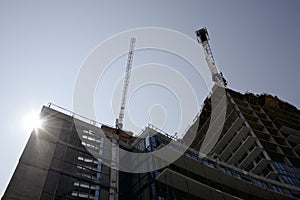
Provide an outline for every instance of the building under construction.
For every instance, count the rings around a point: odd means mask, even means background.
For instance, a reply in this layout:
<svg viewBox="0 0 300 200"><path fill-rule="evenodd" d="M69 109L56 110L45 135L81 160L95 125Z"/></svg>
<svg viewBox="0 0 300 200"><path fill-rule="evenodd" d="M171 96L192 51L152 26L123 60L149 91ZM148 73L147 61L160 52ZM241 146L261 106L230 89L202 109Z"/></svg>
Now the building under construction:
<svg viewBox="0 0 300 200"><path fill-rule="evenodd" d="M198 153L210 120L211 106L210 98L206 99L197 123L199 123L197 136L188 150L178 160L164 168L149 173L127 173L113 170L91 155L91 151L103 151L103 136L98 134L100 129L104 131L107 137L116 139L121 148L131 151L140 152L153 151L170 142L171 138L150 126L145 128L144 132L156 133L151 137L143 138L136 138L131 134L105 125L101 125L58 107L51 105L42 109L41 118L47 120L41 129L33 131L21 157L18 165L2 199L117 199L276 199L293 199L300 198L300 112L297 108L270 95L255 95L250 93L242 94L226 88L227 107L225 123L220 138L214 147L206 157L199 157ZM73 122L81 125L81 129L75 126Z"/></svg>
<svg viewBox="0 0 300 200"><path fill-rule="evenodd" d="M206 98L199 114L182 138L175 138L150 125L146 127L141 134L148 137L138 137L127 131L122 130L122 120L126 101L123 97L120 115L115 127L104 125L52 104L42 107L40 117L44 122L42 128L33 130L9 184L2 198L4 200L20 199L25 200L40 199L44 200L63 199L93 199L97 200L134 199L146 200L194 199L300 199L300 111L295 107L273 96L265 94L258 95L250 93L243 94L226 88L227 83L222 74L217 71L208 42L208 35L206 29L202 29L196 32L199 42L203 45L207 62L212 74L212 78L215 84L210 95ZM191 143L179 158L164 167L152 171L141 173L132 173L117 170L119 155L118 147L129 152L141 153L153 152L162 148L175 140L181 144L190 139ZM209 131L220 132L212 148L204 154L200 156L201 148L207 143L206 136ZM131 66L134 40L132 39L128 64L129 72ZM140 163L152 166L151 159ZM124 93L125 98L129 80L127 78ZM224 115L224 123L220 126L219 119ZM190 137L190 132L196 132L195 137ZM104 142L107 137L111 143ZM177 146L173 146L174 151L178 150Z"/></svg>

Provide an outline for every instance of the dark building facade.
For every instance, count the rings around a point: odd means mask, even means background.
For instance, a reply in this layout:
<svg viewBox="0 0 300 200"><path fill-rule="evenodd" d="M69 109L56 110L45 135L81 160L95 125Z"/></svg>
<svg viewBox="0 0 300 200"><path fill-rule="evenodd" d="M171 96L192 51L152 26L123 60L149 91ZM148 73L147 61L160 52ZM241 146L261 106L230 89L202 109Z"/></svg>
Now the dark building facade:
<svg viewBox="0 0 300 200"><path fill-rule="evenodd" d="M255 95L250 93L242 94L226 88L226 110L222 107L216 107L222 112L226 112L226 119L219 140L206 157L199 157L199 152L211 120L211 97L206 99L200 113L183 138L173 138L150 125L145 128L142 134L149 136L144 138L136 138L129 132L118 130L85 118L63 109L52 105L43 107L40 115L45 121L42 128L33 131L26 146L11 180L2 199L46 199L139 199L143 200L154 199L158 200L173 199L295 199L300 198L300 111L293 106L270 95ZM146 173L132 173L119 171L109 167L105 163L114 161L114 157L119 157L113 150L117 144L122 149L133 152L151 152L159 149L168 144L173 140L182 140L188 136L189 131L196 127L197 134L190 147L175 161L165 167ZM105 144L104 136L101 132L112 141L111 146ZM97 152L96 158L92 152Z"/></svg>

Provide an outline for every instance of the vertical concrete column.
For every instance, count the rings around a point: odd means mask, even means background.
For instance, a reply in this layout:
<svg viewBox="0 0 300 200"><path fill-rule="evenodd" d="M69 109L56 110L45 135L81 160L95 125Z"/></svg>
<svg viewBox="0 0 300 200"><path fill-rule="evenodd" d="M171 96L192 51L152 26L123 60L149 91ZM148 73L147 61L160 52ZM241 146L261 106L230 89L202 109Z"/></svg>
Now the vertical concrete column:
<svg viewBox="0 0 300 200"><path fill-rule="evenodd" d="M111 166L110 183L109 195L109 199L112 200L117 200L118 198L118 186L119 186L118 182L119 178L118 170L119 160L119 147L118 140L114 138L113 140L112 138L112 143Z"/></svg>

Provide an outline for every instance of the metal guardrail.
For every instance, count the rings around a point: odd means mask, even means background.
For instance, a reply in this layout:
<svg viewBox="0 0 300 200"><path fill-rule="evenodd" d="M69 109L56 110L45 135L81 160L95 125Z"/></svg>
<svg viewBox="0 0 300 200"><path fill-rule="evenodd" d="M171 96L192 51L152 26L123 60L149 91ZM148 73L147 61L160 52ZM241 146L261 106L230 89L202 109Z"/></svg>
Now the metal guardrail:
<svg viewBox="0 0 300 200"><path fill-rule="evenodd" d="M57 111L72 117L74 118L101 128L102 125L115 129L115 127L114 126L98 122L98 121L88 118L69 110L58 105L50 102L48 102L47 107L51 108ZM141 130L137 135L138 136L142 134L147 128L150 128L173 140L182 139L186 132L188 131L192 124L194 124L199 117L201 112L197 113L191 124L188 125L184 132L179 135L178 136L175 132L175 135L172 135L164 131L150 123ZM128 131L124 130L124 131L129 132L131 131Z"/></svg>
<svg viewBox="0 0 300 200"><path fill-rule="evenodd" d="M107 126L111 128L116 128L111 125L106 124L98 122L98 121L88 118L74 112L62 107L50 102L47 105L47 107L51 108L57 111L65 114L74 118L90 124L97 126L101 128L102 125Z"/></svg>

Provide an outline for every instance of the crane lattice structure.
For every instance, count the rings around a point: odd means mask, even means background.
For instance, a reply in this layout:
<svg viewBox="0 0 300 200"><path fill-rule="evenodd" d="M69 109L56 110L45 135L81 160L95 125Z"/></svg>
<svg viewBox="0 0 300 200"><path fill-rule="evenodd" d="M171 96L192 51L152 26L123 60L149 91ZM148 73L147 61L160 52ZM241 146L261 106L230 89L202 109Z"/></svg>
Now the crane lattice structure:
<svg viewBox="0 0 300 200"><path fill-rule="evenodd" d="M129 51L127 61L125 78L124 79L124 85L122 97L120 110L119 114L119 118L116 119L116 128L118 129L122 129L123 127L123 122L125 110L126 103L128 90L129 83L131 72L133 62L134 50L136 38L133 37L132 39L131 37Z"/></svg>
<svg viewBox="0 0 300 200"><path fill-rule="evenodd" d="M209 37L208 32L206 28L203 28L197 31L196 30L196 34L198 42L202 45L204 50L205 56L206 61L209 67L210 71L212 75L212 80L217 84L223 87L225 87L227 86L227 82L223 76L222 72L220 73L218 72L213 55L208 41L209 41Z"/></svg>

